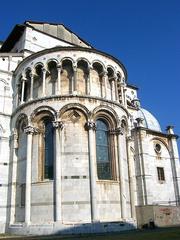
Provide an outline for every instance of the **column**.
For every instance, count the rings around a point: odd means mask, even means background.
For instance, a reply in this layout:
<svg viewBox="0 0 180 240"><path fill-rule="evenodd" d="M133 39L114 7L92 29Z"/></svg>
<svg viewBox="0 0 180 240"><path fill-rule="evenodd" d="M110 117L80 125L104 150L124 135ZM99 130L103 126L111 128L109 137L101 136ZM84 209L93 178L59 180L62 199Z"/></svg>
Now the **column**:
<svg viewBox="0 0 180 240"><path fill-rule="evenodd" d="M131 136L130 135L127 139L127 152L128 164L129 176L129 180L130 196L131 212L131 216L134 220L136 218L136 214L135 205L137 205L136 196L135 198L136 180L135 172L134 159L134 155L132 155L132 153L130 149L134 145L133 140Z"/></svg>
<svg viewBox="0 0 180 240"><path fill-rule="evenodd" d="M104 93L102 90L102 97L107 98L107 84L108 78L107 71L104 71L103 74L104 88Z"/></svg>
<svg viewBox="0 0 180 240"><path fill-rule="evenodd" d="M175 196L176 204L178 207L180 204L180 172L179 155L178 151L177 140L178 136L174 134L173 126L168 126L166 129L168 136L168 141L170 153L171 161L171 165L173 180Z"/></svg>
<svg viewBox="0 0 180 240"><path fill-rule="evenodd" d="M72 83L72 93L75 93L76 95L77 91L77 66L75 65L73 66L74 74L74 75Z"/></svg>
<svg viewBox="0 0 180 240"><path fill-rule="evenodd" d="M124 162L123 154L123 152L122 148L125 147L122 143L121 138L124 137L123 134L123 129L119 127L119 128L116 129L117 136L118 140L118 152L119 168L119 173L120 189L121 205L121 218L124 219L126 218L126 195L125 184L124 167L123 160Z"/></svg>
<svg viewBox="0 0 180 240"><path fill-rule="evenodd" d="M46 96L46 87L45 89L46 83L46 72L47 72L45 68L42 68L43 79L42 88L42 95L45 96Z"/></svg>
<svg viewBox="0 0 180 240"><path fill-rule="evenodd" d="M91 95L92 82L91 81L91 72L92 66L89 66L89 71L87 85L87 94L90 95Z"/></svg>
<svg viewBox="0 0 180 240"><path fill-rule="evenodd" d="M24 93L25 87L25 83L27 79L23 77L21 80L22 82L21 97L21 104L25 103L24 102Z"/></svg>
<svg viewBox="0 0 180 240"><path fill-rule="evenodd" d="M91 207L91 220L92 222L96 222L97 220L97 208L96 191L96 167L95 150L95 132L96 126L95 122L91 121L88 121L85 127L87 131L88 129L88 138L89 152L89 165L90 183L90 189Z"/></svg>
<svg viewBox="0 0 180 240"><path fill-rule="evenodd" d="M111 83L112 85L111 92L112 90L111 96L111 100L114 101L115 101L115 80L113 78Z"/></svg>
<svg viewBox="0 0 180 240"><path fill-rule="evenodd" d="M61 94L61 65L57 65L58 76L57 85L57 94Z"/></svg>
<svg viewBox="0 0 180 240"><path fill-rule="evenodd" d="M115 84L115 102L116 100L119 104L119 99L118 88L117 84L118 78L116 74L114 78Z"/></svg>
<svg viewBox="0 0 180 240"><path fill-rule="evenodd" d="M30 90L30 100L34 99L33 98L33 91L34 79L34 75L32 72L30 75L30 85L31 83Z"/></svg>
<svg viewBox="0 0 180 240"><path fill-rule="evenodd" d="M127 108L127 104L126 93L127 90L125 86L124 88L124 104L125 108Z"/></svg>
<svg viewBox="0 0 180 240"><path fill-rule="evenodd" d="M24 128L24 131L27 135L27 149L26 166L26 180L25 197L25 222L28 226L30 224L31 220L31 170L32 152L32 135L35 133L37 133L37 129L36 129L31 126L26 126L28 127Z"/></svg>
<svg viewBox="0 0 180 240"><path fill-rule="evenodd" d="M8 199L8 204L10 207L10 217L9 215L10 224L13 224L15 221L15 208L16 188L17 168L17 159L18 141L18 136L17 131L15 128L12 134L10 139L11 145L11 158L10 162L11 170L11 176L10 185L11 183L10 192L10 199Z"/></svg>
<svg viewBox="0 0 180 240"><path fill-rule="evenodd" d="M124 106L125 105L124 96L124 86L121 82L120 84L121 96L122 105Z"/></svg>
<svg viewBox="0 0 180 240"><path fill-rule="evenodd" d="M55 221L62 221L62 206L61 199L62 195L61 188L61 168L62 170L61 163L62 159L61 161L62 153L61 155L62 149L62 132L64 125L64 123L60 121L55 121L54 123L53 121L53 126L55 129Z"/></svg>

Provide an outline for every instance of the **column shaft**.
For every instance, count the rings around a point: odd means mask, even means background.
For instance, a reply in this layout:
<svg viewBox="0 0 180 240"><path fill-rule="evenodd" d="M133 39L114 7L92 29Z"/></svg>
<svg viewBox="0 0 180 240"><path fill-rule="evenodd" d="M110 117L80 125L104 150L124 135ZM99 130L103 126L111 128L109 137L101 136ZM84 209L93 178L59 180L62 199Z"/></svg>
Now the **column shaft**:
<svg viewBox="0 0 180 240"><path fill-rule="evenodd" d="M43 87L42 91L42 95L45 96L46 96L46 87L45 89L46 81L46 69L44 69L42 70L43 76L43 83L42 87Z"/></svg>
<svg viewBox="0 0 180 240"><path fill-rule="evenodd" d="M107 98L107 85L108 77L107 73L104 73L104 77L103 75L104 81L104 92L102 97Z"/></svg>
<svg viewBox="0 0 180 240"><path fill-rule="evenodd" d="M21 105L24 101L24 97L25 83L25 79L22 79L22 84L21 97Z"/></svg>
<svg viewBox="0 0 180 240"><path fill-rule="evenodd" d="M26 168L26 183L25 200L25 223L28 224L30 223L31 219L31 165L32 149L32 133L29 133L27 136L27 151Z"/></svg>
<svg viewBox="0 0 180 240"><path fill-rule="evenodd" d="M111 92L112 90L111 96L111 100L114 101L115 101L115 85L114 78L111 83L112 85Z"/></svg>
<svg viewBox="0 0 180 240"><path fill-rule="evenodd" d="M93 122L88 122L87 125L88 133L89 151L89 165L90 183L90 187L91 205L91 218L92 222L98 221L97 220L97 208L96 191L96 180L95 155L95 141L94 143L95 135L94 137L95 123Z"/></svg>
<svg viewBox="0 0 180 240"><path fill-rule="evenodd" d="M58 95L59 94L61 94L61 66L59 66L57 67L58 75L57 88Z"/></svg>
<svg viewBox="0 0 180 240"><path fill-rule="evenodd" d="M62 149L62 135L63 123L61 122L53 122L53 125L55 129L55 220L60 222L61 220L62 222L62 205L61 200L62 196L61 187L62 183L61 178L61 168L62 170L61 163L62 159L61 161L62 153L61 155Z"/></svg>
<svg viewBox="0 0 180 240"><path fill-rule="evenodd" d="M31 81L30 94L30 100L34 99L33 98L33 91L34 79L34 75L32 73L31 75L30 78L31 76Z"/></svg>
<svg viewBox="0 0 180 240"><path fill-rule="evenodd" d="M118 135L118 151L119 167L119 172L120 184L120 188L121 204L121 215L122 219L125 219L126 217L126 196L125 187L124 170L124 166L123 161L124 161L122 153L123 151L121 149L121 136L123 135L119 134Z"/></svg>
<svg viewBox="0 0 180 240"><path fill-rule="evenodd" d="M15 201L16 195L16 187L17 169L17 153L16 155L18 141L17 134L17 132L15 131L12 136L11 147L11 167L12 165L11 174L11 182L10 202L8 198L8 201L10 206L10 224L13 224L15 221L15 205L16 199Z"/></svg>

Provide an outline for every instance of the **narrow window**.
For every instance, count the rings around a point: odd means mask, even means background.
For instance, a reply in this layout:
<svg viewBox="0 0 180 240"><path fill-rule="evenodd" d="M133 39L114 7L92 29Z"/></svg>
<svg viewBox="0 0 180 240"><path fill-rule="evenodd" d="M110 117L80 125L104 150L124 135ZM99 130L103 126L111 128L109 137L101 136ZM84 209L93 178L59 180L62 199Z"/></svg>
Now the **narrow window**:
<svg viewBox="0 0 180 240"><path fill-rule="evenodd" d="M165 181L164 168L160 167L157 167L158 179L160 181Z"/></svg>
<svg viewBox="0 0 180 240"><path fill-rule="evenodd" d="M44 139L44 178L47 179L53 179L53 171L54 153L53 135L53 128L52 121L48 119L44 121L45 130Z"/></svg>
<svg viewBox="0 0 180 240"><path fill-rule="evenodd" d="M96 151L97 167L97 171L98 179L101 179L108 180L112 179L111 172L111 168L110 153L109 148L110 150L109 141L109 137L108 124L102 119L98 119L96 122Z"/></svg>

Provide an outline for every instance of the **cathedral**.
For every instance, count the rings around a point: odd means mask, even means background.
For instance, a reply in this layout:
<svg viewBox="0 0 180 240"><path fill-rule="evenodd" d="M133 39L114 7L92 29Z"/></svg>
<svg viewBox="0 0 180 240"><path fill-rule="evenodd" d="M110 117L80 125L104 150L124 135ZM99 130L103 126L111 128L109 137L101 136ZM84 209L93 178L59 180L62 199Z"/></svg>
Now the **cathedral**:
<svg viewBox="0 0 180 240"><path fill-rule="evenodd" d="M108 232L134 229L138 227L169 226L180 224L180 168L177 141L178 136L173 132L173 126L168 126L164 133L157 119L147 110L141 107L137 87L128 82L126 69L122 62L109 54L98 50L62 24L57 24L42 22L27 21L22 24L17 24L4 42L0 42L0 232L22 235L40 234Z"/></svg>

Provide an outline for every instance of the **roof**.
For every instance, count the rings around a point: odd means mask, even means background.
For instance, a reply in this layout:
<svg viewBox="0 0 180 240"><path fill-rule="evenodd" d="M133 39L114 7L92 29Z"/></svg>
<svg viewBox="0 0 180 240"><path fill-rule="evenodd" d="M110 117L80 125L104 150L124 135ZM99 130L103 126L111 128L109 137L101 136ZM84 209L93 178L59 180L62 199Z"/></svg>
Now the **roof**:
<svg viewBox="0 0 180 240"><path fill-rule="evenodd" d="M25 20L24 24L18 24L14 27L12 31L8 37L4 42L0 50L0 52L7 52L11 51L11 50L15 44L20 38L24 32L24 30L25 30L27 26L37 31L47 35L63 41L75 46L81 46L91 48L92 46L81 38L76 34L62 24L48 23L44 22L26 21Z"/></svg>
<svg viewBox="0 0 180 240"><path fill-rule="evenodd" d="M136 114L134 115L134 119L141 118L143 120L142 123L143 127L148 129L151 130L159 132L162 132L160 125L157 119L148 111L146 109L140 108Z"/></svg>

